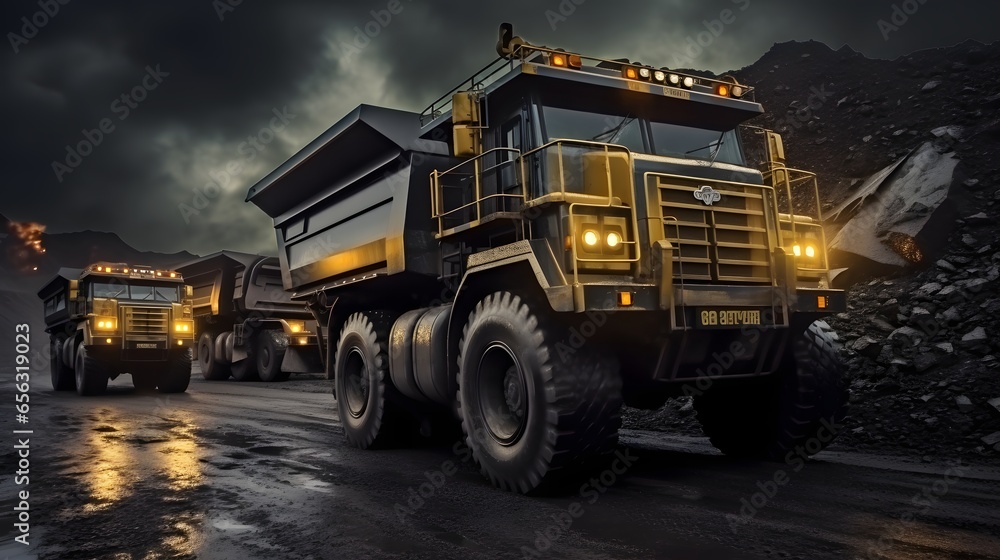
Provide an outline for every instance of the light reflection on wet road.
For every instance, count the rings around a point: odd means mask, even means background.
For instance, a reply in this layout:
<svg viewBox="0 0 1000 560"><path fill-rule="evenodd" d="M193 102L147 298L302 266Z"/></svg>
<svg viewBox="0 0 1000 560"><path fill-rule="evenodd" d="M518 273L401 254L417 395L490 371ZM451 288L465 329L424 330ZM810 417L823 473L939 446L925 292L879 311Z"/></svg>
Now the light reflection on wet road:
<svg viewBox="0 0 1000 560"><path fill-rule="evenodd" d="M327 383L315 377L277 385L203 382L198 376L186 395L135 394L127 378L114 382L108 395L90 399L41 389L34 408L40 432L34 458L40 475L31 482L37 515L34 552L45 558L155 559L160 558L497 558L823 558L864 557L886 535L881 558L1000 557L1000 470L991 466L971 468L927 509L915 508L912 497L939 481L946 467L830 451L795 474L751 516L740 517L742 500L762 500L754 496L782 465L728 461L697 438L671 438L647 432L626 432L624 440L639 459L628 473L591 503L578 497L526 498L493 489L448 446L364 452L344 447ZM458 464L458 472L441 480L433 475L447 460ZM575 500L583 503L579 518L564 515Z"/></svg>

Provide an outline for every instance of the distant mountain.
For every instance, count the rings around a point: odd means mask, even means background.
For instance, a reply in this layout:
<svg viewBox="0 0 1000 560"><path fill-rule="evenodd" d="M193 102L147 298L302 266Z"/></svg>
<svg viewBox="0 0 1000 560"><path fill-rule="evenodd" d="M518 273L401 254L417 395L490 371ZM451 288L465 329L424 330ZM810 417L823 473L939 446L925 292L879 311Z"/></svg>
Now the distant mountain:
<svg viewBox="0 0 1000 560"><path fill-rule="evenodd" d="M33 238L41 243L36 245L33 241L19 236L8 227L3 232L9 235L0 238L0 289L31 292L37 289L53 276L60 267L82 267L98 261L121 262L167 268L197 257L197 255L184 251L170 254L140 251L129 245L115 233L88 231L55 234L43 233ZM6 219L0 216L0 224L6 224Z"/></svg>

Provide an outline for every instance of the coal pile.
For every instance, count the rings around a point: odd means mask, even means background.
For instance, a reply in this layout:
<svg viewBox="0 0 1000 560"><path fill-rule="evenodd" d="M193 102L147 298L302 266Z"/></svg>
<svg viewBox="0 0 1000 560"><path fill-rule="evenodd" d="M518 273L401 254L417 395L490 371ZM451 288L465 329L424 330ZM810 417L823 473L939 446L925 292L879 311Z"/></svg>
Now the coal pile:
<svg viewBox="0 0 1000 560"><path fill-rule="evenodd" d="M970 41L948 48L921 51L893 61L869 59L847 47L835 51L816 41L777 44L756 63L733 74L757 88L756 98L768 111L750 124L779 130L784 136L789 166L814 171L819 177L823 209L828 211L843 205L868 178L927 143L958 158L947 204L955 219L935 230L938 244L905 266L889 269L850 262L849 312L829 319L843 343L842 355L851 376L851 410L837 444L851 448L934 459L995 460L1000 454L1000 157L1000 94L995 86L1000 78L1000 43L984 45ZM671 400L659 411L626 410L626 426L701 435L689 398ZM831 240L843 224L832 223L826 233Z"/></svg>

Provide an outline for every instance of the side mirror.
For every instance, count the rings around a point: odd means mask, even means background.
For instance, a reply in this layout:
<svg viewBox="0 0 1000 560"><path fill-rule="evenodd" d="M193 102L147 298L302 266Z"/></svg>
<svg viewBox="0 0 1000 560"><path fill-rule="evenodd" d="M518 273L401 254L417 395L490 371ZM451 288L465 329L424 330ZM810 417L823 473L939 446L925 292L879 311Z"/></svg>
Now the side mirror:
<svg viewBox="0 0 1000 560"><path fill-rule="evenodd" d="M771 162L785 163L785 156L782 139L779 133L768 131L767 134L767 140L768 157Z"/></svg>
<svg viewBox="0 0 1000 560"><path fill-rule="evenodd" d="M498 55L502 58L511 58L515 53L518 48L528 44L523 38L513 35L513 29L512 24L504 22L499 26L499 38L496 48Z"/></svg>

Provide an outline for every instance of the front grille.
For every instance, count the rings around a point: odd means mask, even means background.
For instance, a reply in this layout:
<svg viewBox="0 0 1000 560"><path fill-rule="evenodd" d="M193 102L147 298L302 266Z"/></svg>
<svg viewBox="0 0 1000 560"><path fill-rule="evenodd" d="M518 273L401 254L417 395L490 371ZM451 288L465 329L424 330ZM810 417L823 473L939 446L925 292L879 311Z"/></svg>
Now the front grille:
<svg viewBox="0 0 1000 560"><path fill-rule="evenodd" d="M771 284L772 278L768 222L766 210L771 203L769 191L761 186L711 181L688 177L655 174L650 176L657 194L665 236L674 246L674 279L681 281L759 283ZM695 197L695 192L707 185L718 192L722 198L709 206Z"/></svg>
<svg viewBox="0 0 1000 560"><path fill-rule="evenodd" d="M169 324L169 309L165 308L127 307L124 309L125 321L125 335L131 338L142 337L153 337L162 339L168 334Z"/></svg>

